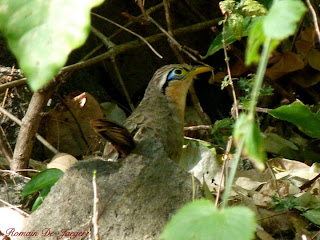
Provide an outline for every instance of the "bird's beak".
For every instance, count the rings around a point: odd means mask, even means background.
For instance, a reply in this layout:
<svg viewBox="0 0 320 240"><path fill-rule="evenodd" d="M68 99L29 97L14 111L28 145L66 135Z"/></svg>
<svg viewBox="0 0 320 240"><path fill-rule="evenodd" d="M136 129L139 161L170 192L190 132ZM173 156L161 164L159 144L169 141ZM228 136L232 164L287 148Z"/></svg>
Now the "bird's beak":
<svg viewBox="0 0 320 240"><path fill-rule="evenodd" d="M191 70L188 75L191 77L193 77L199 74L206 72L212 72L213 70L213 68L207 66L203 66L199 65L201 66L197 65L199 66L194 66Z"/></svg>

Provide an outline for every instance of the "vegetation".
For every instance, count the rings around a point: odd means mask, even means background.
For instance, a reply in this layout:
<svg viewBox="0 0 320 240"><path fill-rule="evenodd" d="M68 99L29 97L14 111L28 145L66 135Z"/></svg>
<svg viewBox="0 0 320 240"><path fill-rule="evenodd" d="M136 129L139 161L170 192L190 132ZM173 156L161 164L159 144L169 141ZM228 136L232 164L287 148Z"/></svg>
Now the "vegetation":
<svg viewBox="0 0 320 240"><path fill-rule="evenodd" d="M155 20L148 15L141 1L137 1L142 14L139 18L128 16L131 21L152 23L167 34L172 50L181 61L182 52L197 62L210 64L213 56L223 53L224 60L223 67L216 71L216 78L212 81L222 89L228 89L233 102L231 116L224 116L210 125L200 112L201 122L207 126L200 126L202 131L210 130L210 134L202 134L192 151L202 151L214 156L215 163L209 163L202 172L210 174L209 181L205 181L205 174L199 179L202 183L207 199L195 200L184 207L171 218L159 238L168 240L209 239L275 239L280 235L286 235L283 239L289 239L294 235L305 236L311 239L317 234L316 230L320 224L320 205L317 179L320 175L319 160L320 119L319 96L315 89L319 89L320 53L317 48L320 42L315 41L318 30L317 19L311 4L307 2L312 14L301 0L280 0L266 1L244 0L224 0L218 4L224 18L215 19L220 30L208 46L206 56L198 56L175 40L168 11L166 9L168 31L162 29ZM53 1L45 5L34 7L37 1L31 0L24 4L14 0L0 2L0 17L0 29L7 41L9 47L17 59L30 87L41 100L35 114L28 110L25 119L38 115L46 102L58 88L68 75L80 68L96 63L106 58L110 58L116 73L118 69L115 59L116 54L138 44L147 44L156 55L161 55L150 44L156 37L140 38L140 42L129 42L121 47L113 45L111 41L92 26L91 30L110 51L88 60L64 67L70 52L84 44L89 34L91 8L100 5L102 1L92 1L88 4L76 3L76 9L73 1ZM32 210L36 209L48 193L51 187L63 174L60 170L50 169L35 175L22 192L24 197L41 190L40 194L33 205ZM12 170L28 167L30 155L26 149L15 150L14 154L5 154ZM40 120L27 123L36 130L27 134L28 139L17 138L16 149L33 138L40 124ZM123 122L125 113L117 106L107 107L113 121ZM278 232L270 229L278 227L277 223L284 219L276 219L279 214L286 214L290 216L286 221L294 230L279 227ZM125 87L124 94L130 108L133 104ZM270 214L275 216L274 225L270 226L264 219L274 217ZM95 99L87 113L91 115L97 105ZM250 166L238 172L248 158ZM89 144L84 148L91 153L95 150ZM245 52L245 56L236 56L239 50ZM220 181L226 170L225 182ZM62 22L57 16L67 16ZM184 168L190 170L187 164L181 163ZM1 140L3 154L6 147ZM186 158L193 158L189 151ZM168 1L163 1L164 6L168 6ZM301 226L306 220L310 224ZM294 95L294 89L301 92ZM123 84L121 75L118 80ZM30 13L31 17L24 19ZM103 20L111 21L100 16ZM267 99L274 102L270 104Z"/></svg>

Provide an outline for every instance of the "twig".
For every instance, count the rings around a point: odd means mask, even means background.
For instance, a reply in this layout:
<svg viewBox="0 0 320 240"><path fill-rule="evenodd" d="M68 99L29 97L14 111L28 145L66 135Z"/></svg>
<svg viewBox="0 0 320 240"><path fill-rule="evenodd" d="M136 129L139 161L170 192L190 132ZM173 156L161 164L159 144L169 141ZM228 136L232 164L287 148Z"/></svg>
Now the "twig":
<svg viewBox="0 0 320 240"><path fill-rule="evenodd" d="M317 35L319 44L320 44L320 34L318 20L316 13L310 1L311 0L306 0L306 2L311 13L313 20L314 25L315 27L315 31Z"/></svg>
<svg viewBox="0 0 320 240"><path fill-rule="evenodd" d="M129 94L125 84L122 77L119 69L116 63L115 56L111 57L111 59L112 63L118 79L119 81L125 96L132 111L135 109ZM103 43L108 49L111 49L115 47L116 45L108 38L102 33L96 29L92 27L92 31Z"/></svg>
<svg viewBox="0 0 320 240"><path fill-rule="evenodd" d="M60 152L55 148L40 135L37 132L36 135L35 135L38 140L51 151L55 154L57 154ZM9 118L20 126L22 125L22 121L9 112L5 109L1 107L0 108L0 112L1 112L7 116Z"/></svg>
<svg viewBox="0 0 320 240"><path fill-rule="evenodd" d="M22 79L11 81L13 82L10 82L3 84L0 85L0 93L6 90L6 89L15 87L27 84L27 80L26 78L22 78Z"/></svg>
<svg viewBox="0 0 320 240"><path fill-rule="evenodd" d="M228 160L230 160L229 157L229 153L230 153L233 140L232 136L229 136L228 142L227 145L226 150L223 156L223 165L221 171L222 175L221 176L220 182L218 186L217 194L216 199L215 206L218 207L219 200L220 198L222 185L222 181L225 179L227 179L227 172L226 165ZM226 183L225 184L226 186Z"/></svg>
<svg viewBox="0 0 320 240"><path fill-rule="evenodd" d="M115 58L111 58L112 63L116 73L117 77L124 92L126 98L132 111L136 108L134 106L133 104L127 89L122 77L119 69L116 63Z"/></svg>
<svg viewBox="0 0 320 240"><path fill-rule="evenodd" d="M114 191L113 192L107 201L102 207L103 208L99 209L98 216L98 220L107 207L109 203L113 197L116 193L116 190ZM87 232L91 227L92 227L93 223L91 220L88 224L88 225L86 229Z"/></svg>
<svg viewBox="0 0 320 240"><path fill-rule="evenodd" d="M120 45L115 46L112 50L112 52L109 51L107 52L85 61L81 61L79 62L62 68L60 73L66 72L73 71L98 63L106 59L111 59L112 57L128 51L144 45L146 43L137 40L135 41L127 42L127 43ZM200 23L185 27L177 29L173 31L174 35L176 36L192 32L194 32L207 28L211 27L213 25L217 24L220 19L216 19ZM159 33L145 38L149 43L155 42L160 40L164 37L167 36L163 33Z"/></svg>
<svg viewBox="0 0 320 240"><path fill-rule="evenodd" d="M197 125L199 126L194 126L184 127L184 130L192 131L201 130L212 130L212 126L210 125Z"/></svg>
<svg viewBox="0 0 320 240"><path fill-rule="evenodd" d="M268 162L266 162L266 164L271 175L275 185L276 191L278 195L279 198L281 198L280 192L276 176L275 175L273 170Z"/></svg>
<svg viewBox="0 0 320 240"><path fill-rule="evenodd" d="M156 55L160 58L162 59L163 58L151 45L147 40L140 35L134 32L129 29L128 29L117 23L109 19L99 15L95 13L93 13L91 14L102 19L128 32L137 37L145 43L155 54Z"/></svg>
<svg viewBox="0 0 320 240"><path fill-rule="evenodd" d="M194 61L200 63L204 65L208 65L202 62L198 59L191 53L188 51L183 47L181 45L176 39L172 36L159 24L151 17L149 15L148 19L153 23L168 37L170 41L173 41L169 43L171 43L177 46L179 50L183 52L188 56ZM175 34L175 31L173 31L173 34Z"/></svg>
<svg viewBox="0 0 320 240"><path fill-rule="evenodd" d="M167 0L163 0L164 7L165 11L165 16L167 24L168 32L168 33L173 39L172 23L170 15L170 10L169 1ZM171 43L171 38L168 38L169 44L173 52L180 63L185 63L185 62L178 48L177 49L177 45L172 42Z"/></svg>
<svg viewBox="0 0 320 240"><path fill-rule="evenodd" d="M202 143L212 145L212 143L199 139L194 138L190 137L184 136L184 140L185 139L193 141L196 141L201 143L202 141Z"/></svg>
<svg viewBox="0 0 320 240"><path fill-rule="evenodd" d="M309 180L306 182L301 186L298 188L302 191L305 190L305 189L310 187L316 180L320 178L320 174L317 175L317 176L310 180Z"/></svg>
<svg viewBox="0 0 320 240"><path fill-rule="evenodd" d="M7 88L5 92L4 101L3 99L2 106L4 109L5 105L9 92L9 88ZM13 67L12 66L10 76L7 76L8 81L6 82L11 82L12 80L12 76L14 72L15 68L14 64Z"/></svg>
<svg viewBox="0 0 320 240"><path fill-rule="evenodd" d="M92 26L91 25L91 30L102 42L107 48L108 49L112 49L115 45L111 40L98 30Z"/></svg>
<svg viewBox="0 0 320 240"><path fill-rule="evenodd" d="M227 52L226 40L225 25L228 17L227 13L223 22L223 30L222 34L223 38L222 43L223 41L223 46L225 58L225 60L227 68L228 75L229 81L229 85L231 86L233 98L235 111L235 119L238 119L239 112L238 107L237 99L233 83L232 78L231 72L229 64L229 60Z"/></svg>
<svg viewBox="0 0 320 240"><path fill-rule="evenodd" d="M70 107L69 106L65 101L60 95L61 94L57 94L57 95L61 102L70 114L74 121L77 126L78 129L82 140L83 140L86 145L87 146L88 146L88 142L83 131L83 129L82 129L80 124L77 118Z"/></svg>
<svg viewBox="0 0 320 240"><path fill-rule="evenodd" d="M4 131L2 127L0 125L0 150L3 154L4 155L6 160L8 161L9 165L12 160L13 152L12 154L12 149L11 149L9 144L4 140L6 139Z"/></svg>
<svg viewBox="0 0 320 240"><path fill-rule="evenodd" d="M191 85L189 89L189 91L193 105L197 113L200 117L204 125L210 125L210 121L207 117L205 113L204 113L202 108L200 104L200 102L193 85Z"/></svg>
<svg viewBox="0 0 320 240"><path fill-rule="evenodd" d="M99 200L97 191L96 174L96 169L93 173L92 181L93 187L93 215L92 219L93 229L94 238L95 240L99 240L100 238L99 232L99 228L98 219L99 221L98 214L98 210Z"/></svg>
<svg viewBox="0 0 320 240"><path fill-rule="evenodd" d="M17 207L1 199L0 200L1 202L6 205L22 214L26 216L27 217L31 216L27 213L23 211Z"/></svg>
<svg viewBox="0 0 320 240"><path fill-rule="evenodd" d="M147 17L146 12L144 8L145 0L137 0L137 2L136 0L137 4L139 7L144 17L146 17L146 15Z"/></svg>
<svg viewBox="0 0 320 240"><path fill-rule="evenodd" d="M258 107L255 108L256 112L267 113L269 113L267 112L273 109ZM238 109L244 110L248 110L248 108L244 107L241 105L240 106L239 104Z"/></svg>

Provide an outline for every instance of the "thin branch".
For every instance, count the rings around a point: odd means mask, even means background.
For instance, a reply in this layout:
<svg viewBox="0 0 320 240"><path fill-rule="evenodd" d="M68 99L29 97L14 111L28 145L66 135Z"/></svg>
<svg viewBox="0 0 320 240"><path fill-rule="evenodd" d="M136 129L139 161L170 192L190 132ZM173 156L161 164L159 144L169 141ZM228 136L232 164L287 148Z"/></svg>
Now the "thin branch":
<svg viewBox="0 0 320 240"><path fill-rule="evenodd" d="M95 240L99 240L100 239L99 230L99 223L98 225L99 215L98 210L99 200L97 190L96 174L96 170L95 172L94 170L92 179L93 189L93 215L92 219L93 229L94 238Z"/></svg>
<svg viewBox="0 0 320 240"><path fill-rule="evenodd" d="M92 26L91 25L91 30L102 42L107 48L107 49L111 49L116 46L111 40L98 30Z"/></svg>
<svg viewBox="0 0 320 240"><path fill-rule="evenodd" d="M11 81L13 82L10 82L3 84L0 85L0 93L6 91L6 89L15 87L27 84L27 80L26 78L22 78L22 79Z"/></svg>
<svg viewBox="0 0 320 240"><path fill-rule="evenodd" d="M79 62L62 68L60 73L62 72L66 72L73 71L98 63L106 59L110 59L114 56L121 54L128 51L139 47L144 45L146 43L136 40L134 41L128 42L124 44L115 46L112 50L107 52L85 61L81 61ZM175 36L198 31L208 28L218 23L220 19L216 19L200 23L185 27L174 30L173 32ZM155 42L160 40L164 37L167 36L163 33L159 33L145 38L149 43Z"/></svg>
<svg viewBox="0 0 320 240"><path fill-rule="evenodd" d="M51 151L55 154L59 153L59 151L55 148L40 135L37 132L36 134L36 138L45 146ZM1 107L0 108L0 112L1 112L9 118L20 126L22 125L22 121L9 112L5 109Z"/></svg>
<svg viewBox="0 0 320 240"><path fill-rule="evenodd" d="M14 72L15 68L14 64L13 67L12 66L10 74L11 75L7 76L7 82L11 82L13 77L12 76ZM2 106L4 109L5 105L9 92L9 88L7 88L5 92L4 101L3 99Z"/></svg>
<svg viewBox="0 0 320 240"><path fill-rule="evenodd" d="M229 85L231 86L233 98L234 103L235 115L235 119L238 119L239 111L238 106L237 99L233 83L232 78L231 72L229 64L229 60L227 52L226 40L226 36L225 25L228 17L227 13L223 22L223 30L222 34L223 38L222 43L223 41L223 46L225 58L226 66L227 66L228 76L230 84Z"/></svg>
<svg viewBox="0 0 320 240"><path fill-rule="evenodd" d="M10 146L6 140L5 142L6 137L3 129L0 125L0 150L3 154L5 157L5 158L9 164L10 166L10 163L12 160L13 153L11 148L10 147Z"/></svg>
<svg viewBox="0 0 320 240"><path fill-rule="evenodd" d="M172 23L170 15L170 8L169 1L167 0L163 0L164 7L165 13L166 23L167 21L168 34L172 37L172 38L169 38L168 37L169 44L173 52L180 63L185 63L185 62L178 48L177 48L178 46L173 42L171 42L171 39L173 38L173 33Z"/></svg>
<svg viewBox="0 0 320 240"><path fill-rule="evenodd" d="M82 140L83 140L86 145L87 146L88 146L88 142L83 131L83 129L82 129L80 124L77 118L70 107L69 106L63 98L58 94L57 95L60 100L62 104L67 110L70 114L74 121L77 126L78 129Z"/></svg>
<svg viewBox="0 0 320 240"><path fill-rule="evenodd" d="M229 156L229 152L230 153L233 140L232 136L229 136L229 137L226 148L225 152L223 156L223 165L221 171L222 174L221 177L218 187L216 199L215 206L218 207L219 200L221 195L222 183L224 179L227 179L227 172L226 165L228 160L230 160ZM226 185L226 184L227 183L223 184Z"/></svg>
<svg viewBox="0 0 320 240"><path fill-rule="evenodd" d="M318 20L316 13L310 1L311 0L306 0L306 2L311 13L313 20L314 25L315 27L315 31L317 35L319 44L320 44L320 34Z"/></svg>
<svg viewBox="0 0 320 240"><path fill-rule="evenodd" d="M267 113L269 113L267 112L273 109L258 107L255 108L256 112ZM249 109L244 107L240 105L237 107L242 110L247 110Z"/></svg>
<svg viewBox="0 0 320 240"><path fill-rule="evenodd" d="M113 66L117 77L119 81L125 96L132 111L135 109L129 94L126 86L124 82L119 69L116 63L115 56L111 57L111 59ZM110 50L116 46L111 40L102 33L93 27L92 26L92 31L103 43L106 47Z"/></svg>
<svg viewBox="0 0 320 240"><path fill-rule="evenodd" d="M27 217L31 216L27 213L23 211L17 207L1 199L0 200L3 204L4 204L8 206L12 209L13 209L26 216Z"/></svg>
<svg viewBox="0 0 320 240"><path fill-rule="evenodd" d="M209 144L212 145L212 143L199 139L194 138L190 137L184 136L184 139L192 141L201 142L205 144Z"/></svg>
<svg viewBox="0 0 320 240"><path fill-rule="evenodd" d="M195 90L193 84L192 84L189 89L190 96L194 107L197 113L200 117L204 125L210 125L210 121L204 112L200 104L200 102Z"/></svg>
<svg viewBox="0 0 320 240"><path fill-rule="evenodd" d="M182 47L178 41L173 38L174 37L170 35L161 25L156 22L158 21L155 21L152 17L148 16L148 19L163 33L180 49L178 50L182 50Z"/></svg>
<svg viewBox="0 0 320 240"><path fill-rule="evenodd" d="M99 15L95 13L93 13L91 14L106 21L126 31L137 37L145 43L155 54L156 55L160 58L162 59L163 58L151 45L147 40L140 35L134 32L127 28L126 28L119 24L109 19Z"/></svg>
<svg viewBox="0 0 320 240"><path fill-rule="evenodd" d="M128 92L125 84L122 77L119 69L116 63L115 58L111 58L112 63L116 73L117 77L124 92L126 98L132 111L135 109L135 108Z"/></svg>
<svg viewBox="0 0 320 240"><path fill-rule="evenodd" d="M184 130L192 131L201 130L212 130L212 126L210 125L197 125L199 126L194 126L184 127Z"/></svg>

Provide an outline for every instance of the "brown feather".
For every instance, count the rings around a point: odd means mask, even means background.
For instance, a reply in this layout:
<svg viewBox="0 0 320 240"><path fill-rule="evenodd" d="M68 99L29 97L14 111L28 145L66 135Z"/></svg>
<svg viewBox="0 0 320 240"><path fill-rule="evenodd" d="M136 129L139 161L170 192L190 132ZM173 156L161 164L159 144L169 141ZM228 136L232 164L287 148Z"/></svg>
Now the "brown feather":
<svg viewBox="0 0 320 240"><path fill-rule="evenodd" d="M95 132L99 134L101 137L110 142L122 157L126 156L134 149L135 145L132 134L124 127L120 125L105 119L94 119L96 120L91 120L90 123Z"/></svg>

